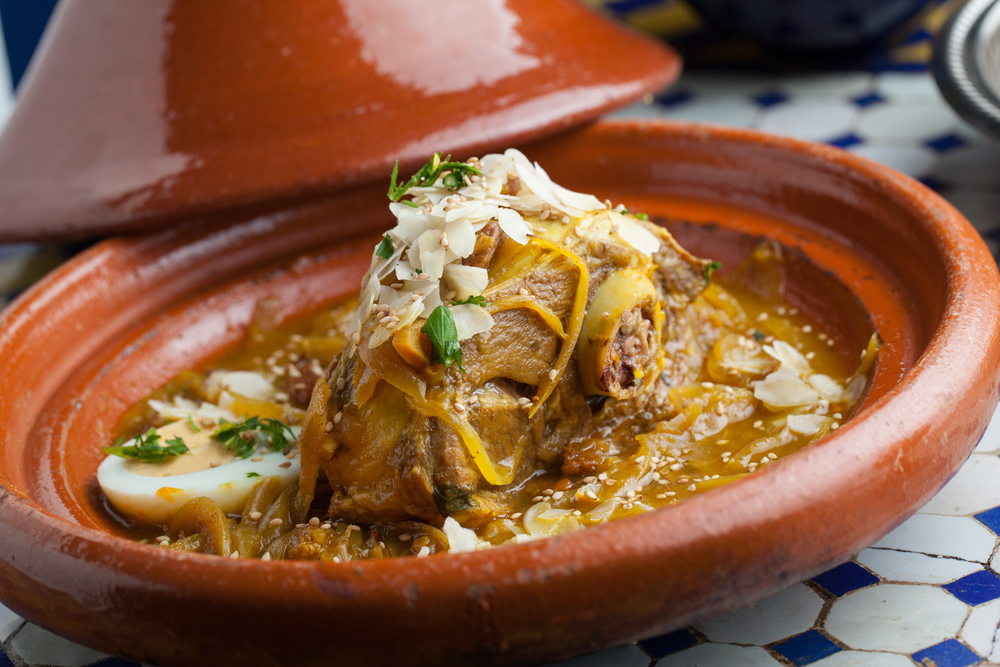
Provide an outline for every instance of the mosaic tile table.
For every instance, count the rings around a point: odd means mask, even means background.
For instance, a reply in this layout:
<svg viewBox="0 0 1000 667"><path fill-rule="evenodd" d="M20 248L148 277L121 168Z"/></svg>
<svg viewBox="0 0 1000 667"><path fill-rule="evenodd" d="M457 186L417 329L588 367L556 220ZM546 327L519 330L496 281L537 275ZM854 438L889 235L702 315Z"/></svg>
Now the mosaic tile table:
<svg viewBox="0 0 1000 667"><path fill-rule="evenodd" d="M877 543L841 566L745 608L664 636L559 663L561 667L707 667L795 665L879 667L1000 665L1000 551L1000 418L998 414L970 460L928 506ZM942 100L927 74L851 74L778 77L690 74L665 95L614 114L619 117L654 117L742 126L835 145L897 168L942 193L975 224L996 257L1000 252L1000 145L991 144L962 123ZM0 665L117 666L134 664L68 643L0 607ZM0 246L0 284L8 297L36 280L68 254L68 249L49 246Z"/></svg>

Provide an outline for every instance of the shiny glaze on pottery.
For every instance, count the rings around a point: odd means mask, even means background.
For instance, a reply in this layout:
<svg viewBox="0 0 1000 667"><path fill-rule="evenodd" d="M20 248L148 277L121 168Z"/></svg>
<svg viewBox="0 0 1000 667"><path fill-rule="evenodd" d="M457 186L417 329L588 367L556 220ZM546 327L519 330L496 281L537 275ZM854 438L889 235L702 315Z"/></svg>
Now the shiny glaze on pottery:
<svg viewBox="0 0 1000 667"><path fill-rule="evenodd" d="M236 344L259 296L279 293L291 315L353 288L370 257L373 238L349 240L390 225L382 187L370 186L298 208L220 220L190 220L152 236L103 242L69 262L14 303L0 319L0 418L6 426L0 438L0 600L34 621L85 645L156 664L511 664L547 660L664 632L752 601L839 562L895 527L939 489L973 449L997 404L1000 375L1000 281L995 264L977 233L948 203L913 180L842 150L742 131L685 125L609 122L525 148L558 181L669 220L682 243L732 263L763 233L815 263L790 262L799 286L788 296L793 304L827 321L844 353L856 354L873 323L886 341L862 412L827 439L744 479L670 508L561 537L483 552L341 564L233 560L156 549L112 535L94 490L97 448L126 406L183 369Z"/></svg>
<svg viewBox="0 0 1000 667"><path fill-rule="evenodd" d="M498 149L581 123L671 83L679 75L680 58L669 48L598 15L573 0L436 0L430 3L407 0L262 1L228 0L63 0L20 91L17 107L0 139L0 241L79 237L162 227L178 217L271 200L299 201L375 179L383 183L397 158L405 170L423 163L434 150L466 154Z"/></svg>

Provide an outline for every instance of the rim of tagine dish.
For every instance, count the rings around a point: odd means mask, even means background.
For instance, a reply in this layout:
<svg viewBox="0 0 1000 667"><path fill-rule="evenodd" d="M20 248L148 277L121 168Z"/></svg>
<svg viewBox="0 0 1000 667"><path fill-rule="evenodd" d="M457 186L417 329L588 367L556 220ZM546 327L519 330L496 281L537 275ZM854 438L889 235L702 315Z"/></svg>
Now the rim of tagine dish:
<svg viewBox="0 0 1000 667"><path fill-rule="evenodd" d="M385 184L395 159L408 174L432 153L479 154L576 126L671 84L679 74L682 60L668 46L615 22L572 0L436 0L430 4L405 0L338 0L318 3L305 0L247 4L239 0L106 0L96 4L82 0L62 1L18 93L18 104L0 139L0 241L68 239L164 228L187 216L280 200L296 203L375 180Z"/></svg>
<svg viewBox="0 0 1000 667"><path fill-rule="evenodd" d="M260 296L279 296L286 316L308 312L353 289L368 264L375 235L391 223L382 186L369 185L290 209L189 219L170 230L101 242L71 260L17 299L0 316L0 422L0 601L21 615L76 642L130 659L164 665L357 664L525 664L573 655L668 631L750 602L843 561L902 522L941 488L974 448L997 405L1000 368L1000 283L995 262L975 230L941 197L907 176L839 149L742 130L685 124L614 121L524 147L559 183L648 212L698 252L731 262L752 239L765 235L781 242L806 289L792 290L789 301L821 320L847 354L856 356L873 326L884 339L873 382L860 411L831 436L736 482L666 508L555 538L478 552L348 563L267 562L181 553L132 542L117 534L99 505L94 479L102 445L125 409L180 371L237 345Z"/></svg>

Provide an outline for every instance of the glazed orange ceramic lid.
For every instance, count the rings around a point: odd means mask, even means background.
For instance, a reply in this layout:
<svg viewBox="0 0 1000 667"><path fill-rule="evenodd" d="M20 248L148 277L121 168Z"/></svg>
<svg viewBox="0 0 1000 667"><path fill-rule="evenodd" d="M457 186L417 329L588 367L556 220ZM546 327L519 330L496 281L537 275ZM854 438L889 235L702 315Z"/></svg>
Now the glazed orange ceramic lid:
<svg viewBox="0 0 1000 667"><path fill-rule="evenodd" d="M0 140L0 241L81 237L162 227L183 216L276 200L297 201L386 177L397 158L406 172L437 150L462 155L504 147L582 123L671 83L680 71L680 59L670 48L605 19L573 0L405 0L265 1L215 0L64 0L59 6L20 92L17 108Z"/></svg>

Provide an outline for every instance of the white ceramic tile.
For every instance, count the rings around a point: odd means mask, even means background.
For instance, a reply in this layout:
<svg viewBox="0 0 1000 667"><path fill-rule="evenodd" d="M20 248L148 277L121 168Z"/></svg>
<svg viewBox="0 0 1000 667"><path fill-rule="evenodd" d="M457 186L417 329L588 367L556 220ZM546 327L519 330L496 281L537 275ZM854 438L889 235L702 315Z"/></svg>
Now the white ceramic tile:
<svg viewBox="0 0 1000 667"><path fill-rule="evenodd" d="M1 605L0 606L0 642L6 641L24 622L23 619L12 611Z"/></svg>
<svg viewBox="0 0 1000 667"><path fill-rule="evenodd" d="M746 101L707 99L696 98L692 101L664 109L664 115L672 120L685 121L742 127L750 127L760 111L758 107Z"/></svg>
<svg viewBox="0 0 1000 667"><path fill-rule="evenodd" d="M777 89L792 96L804 98L829 97L850 98L862 96L872 91L872 74L857 72L842 73L812 74L808 75L783 77L776 84Z"/></svg>
<svg viewBox="0 0 1000 667"><path fill-rule="evenodd" d="M29 623L11 640L12 649L29 665L44 665L48 667L79 667L93 663L109 656L78 645Z"/></svg>
<svg viewBox="0 0 1000 667"><path fill-rule="evenodd" d="M929 149L917 146L890 146L874 144L860 144L849 148L850 151L900 171L917 179L928 175L933 171L937 161L937 155Z"/></svg>
<svg viewBox="0 0 1000 667"><path fill-rule="evenodd" d="M810 663L810 667L913 667L914 663L909 657L897 654L865 651L858 651L844 650L816 662Z"/></svg>
<svg viewBox="0 0 1000 667"><path fill-rule="evenodd" d="M651 661L650 657L635 644L627 644L606 650L548 664L546 667L647 667Z"/></svg>
<svg viewBox="0 0 1000 667"><path fill-rule="evenodd" d="M758 647L746 647L723 644L707 643L664 657L655 663L656 667L774 667L781 664L769 655L765 649Z"/></svg>
<svg viewBox="0 0 1000 667"><path fill-rule="evenodd" d="M853 649L886 651L911 653L956 636L968 613L968 606L942 589L920 585L882 584L851 593L834 603L825 623L825 628L832 635Z"/></svg>
<svg viewBox="0 0 1000 667"><path fill-rule="evenodd" d="M1000 145L969 145L952 150L944 154L940 160L936 176L944 182L960 187L965 186L995 186L1000 184Z"/></svg>
<svg viewBox="0 0 1000 667"><path fill-rule="evenodd" d="M1000 598L972 610L961 631L961 637L978 655L988 655L993 649L997 631L1000 624Z"/></svg>
<svg viewBox="0 0 1000 667"><path fill-rule="evenodd" d="M857 107L847 102L811 100L795 100L775 105L762 111L758 125L761 130L781 135L814 141L825 141L847 134L851 131L853 121L857 113Z"/></svg>
<svg viewBox="0 0 1000 667"><path fill-rule="evenodd" d="M798 634L812 627L822 606L822 599L809 588L801 584L797 584L750 606L703 622L694 626L712 641L764 645Z"/></svg>
<svg viewBox="0 0 1000 667"><path fill-rule="evenodd" d="M981 569L982 564L953 558L928 556L921 553L905 552L892 550L871 548L863 551L857 556L857 561L887 581L932 584L944 584Z"/></svg>
<svg viewBox="0 0 1000 667"><path fill-rule="evenodd" d="M990 454L973 454L941 491L919 511L925 514L939 514L961 516L977 513L1000 505L1000 464L1000 457Z"/></svg>
<svg viewBox="0 0 1000 667"><path fill-rule="evenodd" d="M993 553L996 540L991 531L974 519L962 517L916 514L872 546L878 548L894 549L935 555L950 556L980 563L985 563Z"/></svg>
<svg viewBox="0 0 1000 667"><path fill-rule="evenodd" d="M880 94L894 102L920 103L945 105L946 103L940 93L932 76L928 73L883 73L878 75L875 80L875 87Z"/></svg>
<svg viewBox="0 0 1000 667"><path fill-rule="evenodd" d="M1000 451L1000 410L993 417L975 451L978 453L988 453ZM998 201L998 206L993 210L1000 211L1000 201Z"/></svg>
<svg viewBox="0 0 1000 667"><path fill-rule="evenodd" d="M950 108L926 105L907 105L892 103L875 105L863 111L857 130L858 134L870 140L884 139L922 141L943 135L954 131L956 127L956 117Z"/></svg>
<svg viewBox="0 0 1000 667"><path fill-rule="evenodd" d="M985 191L981 188L964 188L960 186L956 189L949 189L944 194L945 198L960 211L976 229L983 233L1000 228L1000 192ZM987 451L995 451L1000 449L1000 430L994 425L991 439L993 449ZM996 177L1000 185L1000 172Z"/></svg>

